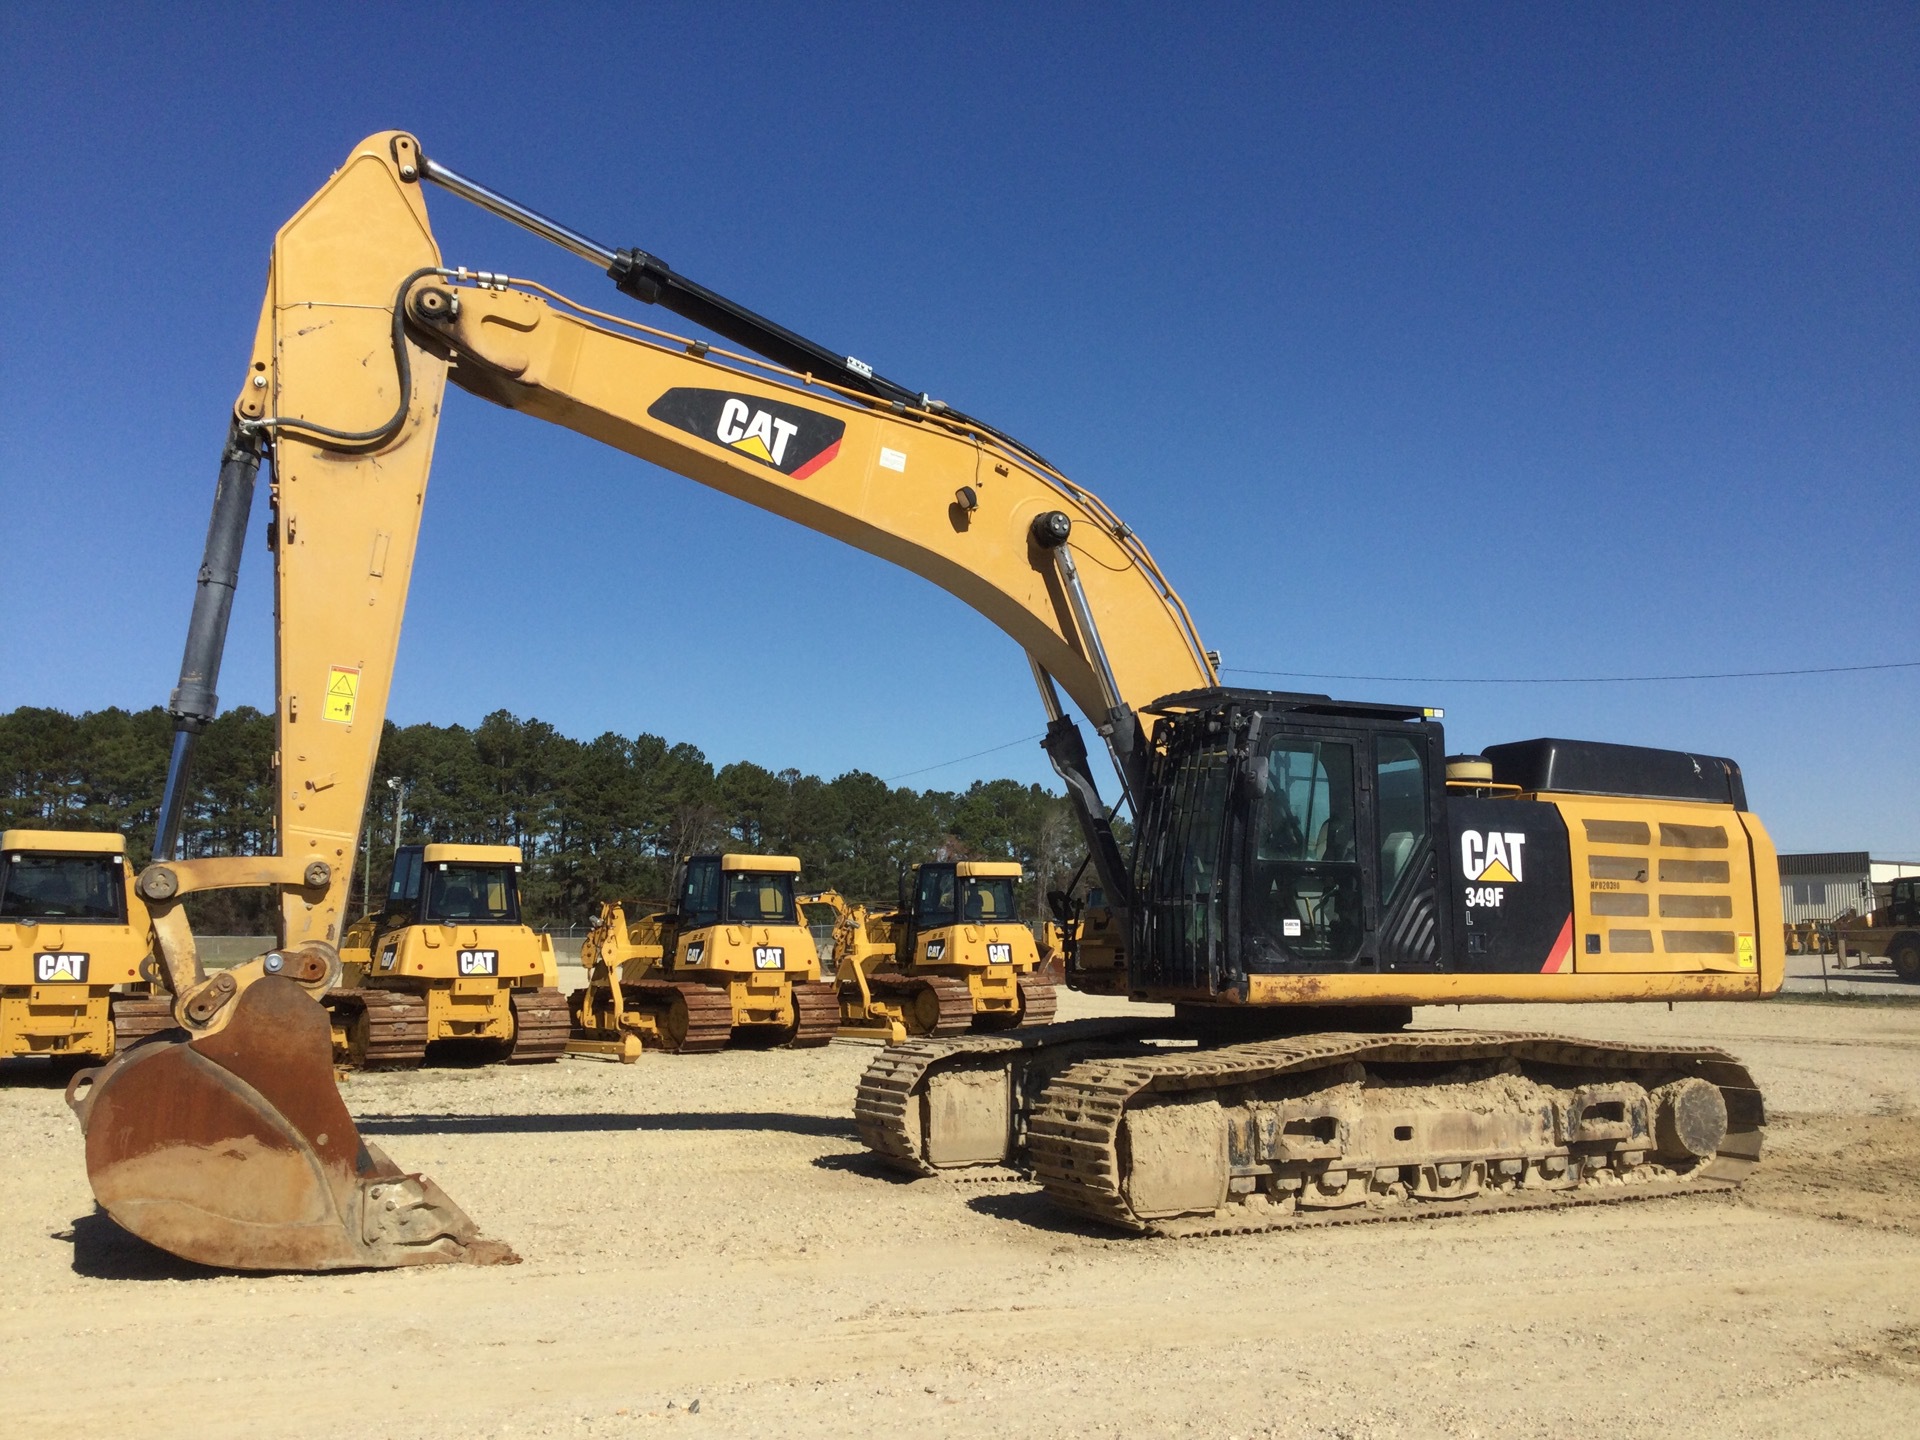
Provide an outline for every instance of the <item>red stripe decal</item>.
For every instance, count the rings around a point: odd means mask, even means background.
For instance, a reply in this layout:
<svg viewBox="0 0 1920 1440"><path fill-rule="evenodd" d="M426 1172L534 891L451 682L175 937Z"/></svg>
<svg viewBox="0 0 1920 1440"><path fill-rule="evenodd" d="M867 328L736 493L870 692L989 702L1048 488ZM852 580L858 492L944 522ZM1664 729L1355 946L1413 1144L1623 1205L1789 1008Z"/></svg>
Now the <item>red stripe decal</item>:
<svg viewBox="0 0 1920 1440"><path fill-rule="evenodd" d="M1560 932L1541 971L1544 974L1560 974L1572 970L1572 943L1573 933L1572 916L1569 915Z"/></svg>
<svg viewBox="0 0 1920 1440"><path fill-rule="evenodd" d="M835 439L826 449L793 472L792 478L799 480L807 478L837 456L841 441Z"/></svg>

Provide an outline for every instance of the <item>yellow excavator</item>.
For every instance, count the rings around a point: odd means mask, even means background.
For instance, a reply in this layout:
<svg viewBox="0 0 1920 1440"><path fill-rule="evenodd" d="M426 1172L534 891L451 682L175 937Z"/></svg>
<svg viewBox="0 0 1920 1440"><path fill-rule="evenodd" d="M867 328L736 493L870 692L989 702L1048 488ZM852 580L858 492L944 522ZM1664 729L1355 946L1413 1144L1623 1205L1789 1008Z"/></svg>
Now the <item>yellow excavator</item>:
<svg viewBox="0 0 1920 1440"><path fill-rule="evenodd" d="M521 923L518 884L524 861L518 846L442 843L401 846L395 853L383 908L349 927L341 943L342 983L326 994L336 1064L357 1068L405 1068L421 1064L433 1042L452 1042L486 1058L522 1064L556 1060L564 1053L569 1025L551 938Z"/></svg>
<svg viewBox="0 0 1920 1440"><path fill-rule="evenodd" d="M679 865L671 909L630 918L622 902L605 903L581 949L590 984L572 996L573 1030L570 1052L631 1061L646 1047L690 1054L713 1052L736 1040L806 1048L828 1044L839 1020L834 987L820 979L821 964L811 934L797 909L793 886L802 866L796 857L729 853L692 856Z"/></svg>
<svg viewBox="0 0 1920 1440"><path fill-rule="evenodd" d="M1043 746L1064 781L1124 944L1127 994L1173 1005L1169 1020L1130 1017L911 1041L881 1051L860 1083L855 1120L874 1153L909 1174L976 1164L1027 1166L1062 1207L1126 1230L1231 1231L1461 1208L1501 1209L1697 1191L1736 1182L1758 1161L1765 1111L1754 1080L1724 1051L1473 1030L1410 1030L1414 1005L1756 999L1779 988L1783 965L1777 859L1733 762L1715 756L1554 739L1507 744L1450 765L1437 709L1223 687L1190 615L1136 534L1093 495L1007 434L722 298L641 249L609 249L426 157L411 134L372 135L277 234L256 339L233 411L182 674L157 861L140 876L182 1035L141 1045L71 1086L96 1198L121 1225L172 1252L221 1266L301 1269L497 1259L500 1253L437 1188L363 1145L332 1084L324 995L337 985L347 879L382 724L445 384L593 438L910 569L980 611L1025 650L1049 724ZM278 609L278 847L272 856L174 860L171 845L194 734L214 712L219 654L254 480L268 459ZM444 264L427 221L431 183L585 258L625 295L703 327L719 344L583 305L538 282ZM280 894L282 946L234 970L204 974L178 902L198 889L268 885ZM1068 701L1090 720L1113 761L1134 838L1123 856Z"/></svg>
<svg viewBox="0 0 1920 1440"><path fill-rule="evenodd" d="M135 892L122 836L110 833L16 829L0 833L0 1059L42 1055L63 1068L103 1060L172 1024L171 1001L148 981L154 942L146 910Z"/></svg>
<svg viewBox="0 0 1920 1440"><path fill-rule="evenodd" d="M836 972L843 1033L900 1042L915 1036L940 1036L1048 1023L1057 1008L1055 988L1037 973L1042 959L1032 931L1017 918L1014 897L1022 867L1015 861L928 862L912 868L908 903L899 910L867 914L836 929Z"/></svg>

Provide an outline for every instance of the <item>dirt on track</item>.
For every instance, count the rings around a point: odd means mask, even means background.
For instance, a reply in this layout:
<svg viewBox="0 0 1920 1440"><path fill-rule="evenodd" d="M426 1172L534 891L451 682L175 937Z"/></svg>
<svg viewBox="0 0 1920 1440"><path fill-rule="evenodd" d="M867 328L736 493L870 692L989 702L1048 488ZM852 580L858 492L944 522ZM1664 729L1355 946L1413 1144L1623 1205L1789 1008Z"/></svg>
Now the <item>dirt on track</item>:
<svg viewBox="0 0 1920 1440"><path fill-rule="evenodd" d="M848 1117L866 1046L505 1068L349 1076L342 1089L361 1125L403 1165L426 1172L526 1261L519 1266L306 1277L208 1275L145 1248L93 1213L77 1133L55 1085L24 1065L0 1068L0 1433L11 1435L369 1436L922 1435L1466 1436L1879 1435L1908 1432L1920 1407L1920 1008L1779 1003L1745 1006L1495 1008L1423 1012L1421 1024L1544 1029L1609 1038L1720 1043L1750 1063L1775 1111L1763 1168L1738 1196L1197 1241L1116 1238L1058 1218L1027 1185L894 1181L866 1161ZM1092 1002L1063 996L1062 1019L1095 1012Z"/></svg>

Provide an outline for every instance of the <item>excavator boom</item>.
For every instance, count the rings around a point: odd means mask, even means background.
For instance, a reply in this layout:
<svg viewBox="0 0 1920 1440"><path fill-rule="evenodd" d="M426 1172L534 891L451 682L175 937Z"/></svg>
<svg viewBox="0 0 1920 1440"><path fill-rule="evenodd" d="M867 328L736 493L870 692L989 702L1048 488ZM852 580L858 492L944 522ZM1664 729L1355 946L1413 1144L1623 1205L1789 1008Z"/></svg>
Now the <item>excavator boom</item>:
<svg viewBox="0 0 1920 1440"><path fill-rule="evenodd" d="M252 354L234 407L173 711L177 725L153 864L139 877L180 1027L77 1077L69 1097L83 1125L95 1195L123 1226L177 1253L218 1266L295 1269L497 1260L507 1256L429 1181L403 1173L360 1139L331 1085L328 1023L314 1000L338 984L350 872L382 730L445 383L590 436L915 570L986 614L1028 651L1057 730L1065 725L1054 682L1100 723L1120 764L1139 774L1140 729L1127 699L1212 683L1213 672L1188 615L1135 535L1096 499L1007 437L706 290L644 251L606 249L425 158L413 136L391 131L367 139L277 234ZM220 662L257 476L268 469L276 595L277 848L273 856L182 858L176 853L195 736L216 713ZM756 353L738 354L586 308L534 283L444 266L427 219L421 181L432 180L594 262L630 297L661 305ZM210 976L200 964L182 904L195 891L262 884L279 892L281 948L237 970ZM1074 775L1091 826L1106 822L1089 774ZM1109 652L1093 624L1094 613L1127 643ZM1111 837L1102 872L1125 884Z"/></svg>

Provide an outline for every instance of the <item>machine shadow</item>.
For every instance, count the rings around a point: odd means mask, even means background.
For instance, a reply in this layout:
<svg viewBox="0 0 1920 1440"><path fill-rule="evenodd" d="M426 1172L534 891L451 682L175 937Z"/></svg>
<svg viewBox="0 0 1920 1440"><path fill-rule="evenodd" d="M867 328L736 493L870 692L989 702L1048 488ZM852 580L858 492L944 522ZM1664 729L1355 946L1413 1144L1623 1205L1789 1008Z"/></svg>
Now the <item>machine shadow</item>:
<svg viewBox="0 0 1920 1440"><path fill-rule="evenodd" d="M1067 1214L1047 1200L1044 1192L1036 1188L1031 1190L1003 1191L975 1196L966 1201L967 1207L977 1213L997 1219L1013 1221L1043 1232L1112 1241L1127 1238L1117 1232Z"/></svg>
<svg viewBox="0 0 1920 1440"><path fill-rule="evenodd" d="M72 1272L84 1278L143 1281L175 1281L216 1279L233 1273L186 1261L154 1246L125 1231L103 1211L98 1209L75 1220L69 1232L57 1232L50 1238L69 1241L73 1246Z"/></svg>
<svg viewBox="0 0 1920 1440"><path fill-rule="evenodd" d="M626 1131L691 1133L698 1132L769 1131L836 1139L857 1138L851 1120L781 1112L699 1112L668 1114L603 1113L568 1114L378 1114L355 1117L360 1133L374 1136L602 1133Z"/></svg>
<svg viewBox="0 0 1920 1440"><path fill-rule="evenodd" d="M913 1185L925 1177L905 1174L891 1168L878 1159L872 1152L863 1149L817 1156L810 1163L816 1168L855 1175L865 1179L878 1180L901 1186Z"/></svg>

